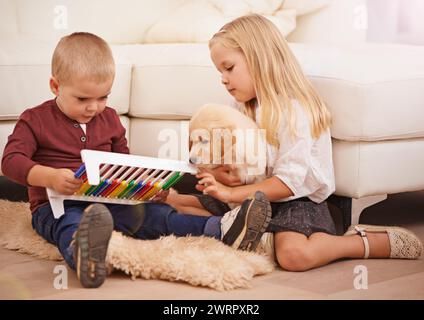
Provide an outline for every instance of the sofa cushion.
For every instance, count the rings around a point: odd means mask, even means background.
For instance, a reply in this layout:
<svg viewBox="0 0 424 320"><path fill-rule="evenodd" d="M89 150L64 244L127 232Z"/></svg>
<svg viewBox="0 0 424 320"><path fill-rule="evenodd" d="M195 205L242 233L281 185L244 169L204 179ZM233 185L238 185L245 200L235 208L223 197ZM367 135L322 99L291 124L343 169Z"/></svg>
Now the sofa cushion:
<svg viewBox="0 0 424 320"><path fill-rule="evenodd" d="M271 20L285 36L295 29L297 11L294 9L286 9L283 4L283 0L258 1L240 0L224 1L220 0L190 0L161 18L149 28L143 41L145 43L177 43L206 42L225 24L237 17L251 13L259 13Z"/></svg>
<svg viewBox="0 0 424 320"><path fill-rule="evenodd" d="M38 105L45 101L54 98L49 87L49 80L51 73L51 68L50 64L52 55L54 50L54 45L49 43L23 38L10 40L1 40L0 45L0 90L0 116L12 119L17 119L22 112L27 108ZM131 71L131 64L121 57L114 53L116 64L116 74L112 92L108 101L108 105L115 108L120 115L128 112L130 93Z"/></svg>
<svg viewBox="0 0 424 320"><path fill-rule="evenodd" d="M119 116L121 123L124 127L126 130L125 136L128 142L128 145L130 145L130 118L124 115L120 115L122 116Z"/></svg>
<svg viewBox="0 0 424 320"><path fill-rule="evenodd" d="M424 48L408 46L386 45L368 45L355 48L336 48L292 43L291 47L306 74L327 103L333 116L332 136L340 140L355 141L373 141L397 139L406 139L424 136L424 109L421 104L424 99ZM166 119L188 119L198 107L207 102L230 103L231 98L220 83L219 74L210 61L207 44L171 44L169 45L145 45L120 47L134 64L130 113L134 117Z"/></svg>
<svg viewBox="0 0 424 320"><path fill-rule="evenodd" d="M305 72L328 104L333 116L332 136L340 140L355 141L369 141L399 139L406 139L424 136L424 109L421 104L424 99L424 48L420 47L392 45L369 45L346 49L297 44L290 44ZM124 45L112 47L117 61L117 74L109 105L118 107L118 113L125 113L128 109L132 117L167 119L188 119L198 107L208 102L230 103L232 98L220 83L219 74L210 61L207 44L167 44L165 45ZM3 41L0 50L0 80L3 85L0 88L0 115L14 120L26 108L51 98L48 83L50 68L49 64L53 46L46 43L20 39L11 41Z"/></svg>
<svg viewBox="0 0 424 320"><path fill-rule="evenodd" d="M232 98L220 83L220 77L209 58L209 50L205 44L159 44L155 45L135 45L121 46L122 55L126 54L127 59L133 62L133 67L130 110L129 114L133 117L165 119L189 119L196 109L207 102L230 103Z"/></svg>
<svg viewBox="0 0 424 320"><path fill-rule="evenodd" d="M374 142L358 141L349 141L333 140L333 154L336 185L336 194L338 195L356 198L367 196L398 193L411 191L424 190L424 181L422 171L424 160L424 138L419 139L413 139L391 140Z"/></svg>
<svg viewBox="0 0 424 320"><path fill-rule="evenodd" d="M309 14L329 4L330 0L268 0L264 1L252 0L188 0L179 7L158 19L147 31L143 43L152 43L207 42L223 25L240 16L252 13L257 13L263 15L274 23L283 35L287 35L296 28L296 20L299 15Z"/></svg>
<svg viewBox="0 0 424 320"><path fill-rule="evenodd" d="M0 27L0 38L12 38L18 36L18 26L16 13L15 6L13 0L1 0Z"/></svg>
<svg viewBox="0 0 424 320"><path fill-rule="evenodd" d="M188 121L174 120L143 119L139 118L132 118L130 125L130 153L138 155L153 157L188 161L189 157L188 148L189 143L188 130Z"/></svg>
<svg viewBox="0 0 424 320"><path fill-rule="evenodd" d="M94 33L100 36L110 43L140 43L148 27L152 25L158 18L177 8L187 0L122 0L118 1L102 0L41 1L15 0L5 0L14 2L13 3L20 33L28 35L35 39L55 42L62 36L75 31L86 31ZM4 0L1 0L2 11L3 5Z"/></svg>
<svg viewBox="0 0 424 320"><path fill-rule="evenodd" d="M424 97L424 47L392 45L370 44L347 49L296 44L292 47L304 70L328 105L333 117L332 136L340 140L355 141L374 141L398 139L408 139L418 137L424 137L424 111L423 105Z"/></svg>

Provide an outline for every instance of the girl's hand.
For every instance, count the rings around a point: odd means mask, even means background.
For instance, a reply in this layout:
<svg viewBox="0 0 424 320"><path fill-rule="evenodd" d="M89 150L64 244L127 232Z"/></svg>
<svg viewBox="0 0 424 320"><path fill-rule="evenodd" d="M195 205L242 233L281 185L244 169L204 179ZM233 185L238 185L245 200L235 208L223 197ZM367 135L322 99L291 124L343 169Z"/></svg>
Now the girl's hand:
<svg viewBox="0 0 424 320"><path fill-rule="evenodd" d="M199 180L196 186L196 190L204 192L203 193L211 196L225 203L231 202L232 194L232 188L224 185L216 181L215 177L210 173L206 172L202 172L195 175Z"/></svg>
<svg viewBox="0 0 424 320"><path fill-rule="evenodd" d="M169 188L168 190L162 190L158 192L152 200L154 202L165 202L170 192Z"/></svg>
<svg viewBox="0 0 424 320"><path fill-rule="evenodd" d="M66 195L71 195L78 191L84 181L80 179L75 178L73 170L67 169L56 169L50 177L50 188L61 194Z"/></svg>
<svg viewBox="0 0 424 320"><path fill-rule="evenodd" d="M238 176L234 174L234 170L231 170L230 166L222 165L218 167L213 169L201 169L212 174L218 182L231 187L243 185Z"/></svg>

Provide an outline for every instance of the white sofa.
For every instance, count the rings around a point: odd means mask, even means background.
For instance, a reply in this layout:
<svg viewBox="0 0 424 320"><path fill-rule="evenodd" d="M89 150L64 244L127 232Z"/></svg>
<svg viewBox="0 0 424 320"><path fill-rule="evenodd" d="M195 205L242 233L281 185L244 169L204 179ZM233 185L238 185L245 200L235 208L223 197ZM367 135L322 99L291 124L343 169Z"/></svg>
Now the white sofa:
<svg viewBox="0 0 424 320"><path fill-rule="evenodd" d="M345 227L358 221L361 211L366 207L384 199L390 194L424 189L424 57L424 47L357 43L353 46L333 43L335 36L318 43L302 43L302 36L311 37L310 33L302 31L301 25L289 39L291 47L307 75L328 104L333 116L332 132L336 185L336 196L331 199L343 209ZM117 109L126 128L131 152L142 155L187 160L187 122L196 109L206 102L230 103L231 98L220 84L219 75L210 61L207 45L203 43L178 43L174 44L111 44L117 65L117 74L109 104ZM48 80L50 72L50 58L55 42L22 33L17 36L11 30L6 36L0 34L0 149L2 150L17 118L22 111L52 97L48 87ZM305 25L309 27L320 24L316 14ZM322 11L323 18L335 9L331 7ZM333 28L327 21L326 28Z"/></svg>

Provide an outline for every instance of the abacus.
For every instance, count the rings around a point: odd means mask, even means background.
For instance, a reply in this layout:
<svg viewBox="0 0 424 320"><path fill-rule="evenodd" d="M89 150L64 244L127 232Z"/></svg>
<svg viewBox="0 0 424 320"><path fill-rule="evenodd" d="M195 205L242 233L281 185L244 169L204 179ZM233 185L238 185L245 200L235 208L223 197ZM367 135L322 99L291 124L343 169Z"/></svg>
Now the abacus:
<svg viewBox="0 0 424 320"><path fill-rule="evenodd" d="M55 219L64 214L64 200L72 200L133 205L150 201L162 190L167 190L179 182L185 173L195 174L198 171L194 165L181 161L155 158L125 154L90 150L81 150L81 158L83 163L79 169L75 172L75 177L83 180L83 184L78 191L71 195L65 195L59 194L53 190L47 188L47 192Z"/></svg>

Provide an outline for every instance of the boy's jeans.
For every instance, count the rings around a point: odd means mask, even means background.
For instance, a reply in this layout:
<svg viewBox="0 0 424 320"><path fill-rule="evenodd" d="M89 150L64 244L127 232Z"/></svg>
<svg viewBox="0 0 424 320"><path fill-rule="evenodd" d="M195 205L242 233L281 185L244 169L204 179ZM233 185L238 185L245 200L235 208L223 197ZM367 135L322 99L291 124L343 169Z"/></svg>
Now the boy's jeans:
<svg viewBox="0 0 424 320"><path fill-rule="evenodd" d="M147 240L148 239L158 239L159 237L173 234L176 236L185 236L189 235L198 236L203 235L213 237L220 239L221 235L220 226L220 217L214 216L208 217L177 213L170 205L159 203L145 203L147 204L133 205L105 204L111 212L114 222L114 229L134 238ZM57 246L64 259L72 269L75 269L75 262L73 256L73 248L70 244L72 240L73 235L78 228L84 210L91 202L71 201L65 201L65 214L58 219L54 218L51 208L49 204L44 205L38 208L32 215L32 225L36 232L49 242Z"/></svg>

